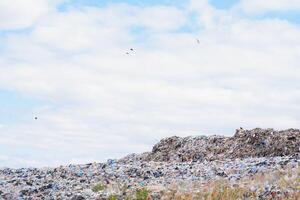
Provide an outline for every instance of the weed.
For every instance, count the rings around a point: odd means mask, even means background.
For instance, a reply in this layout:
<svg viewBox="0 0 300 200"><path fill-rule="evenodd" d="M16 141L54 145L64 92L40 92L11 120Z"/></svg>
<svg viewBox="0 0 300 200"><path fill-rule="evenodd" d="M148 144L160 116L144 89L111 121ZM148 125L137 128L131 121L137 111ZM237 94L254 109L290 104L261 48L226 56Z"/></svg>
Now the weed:
<svg viewBox="0 0 300 200"><path fill-rule="evenodd" d="M105 186L103 184L99 183L93 187L92 190L94 192L99 192L104 190L105 188Z"/></svg>
<svg viewBox="0 0 300 200"><path fill-rule="evenodd" d="M117 200L117 196L112 194L108 197L108 200Z"/></svg>
<svg viewBox="0 0 300 200"><path fill-rule="evenodd" d="M149 191L145 188L141 189L138 189L136 192L136 199L139 200L147 200L149 195Z"/></svg>

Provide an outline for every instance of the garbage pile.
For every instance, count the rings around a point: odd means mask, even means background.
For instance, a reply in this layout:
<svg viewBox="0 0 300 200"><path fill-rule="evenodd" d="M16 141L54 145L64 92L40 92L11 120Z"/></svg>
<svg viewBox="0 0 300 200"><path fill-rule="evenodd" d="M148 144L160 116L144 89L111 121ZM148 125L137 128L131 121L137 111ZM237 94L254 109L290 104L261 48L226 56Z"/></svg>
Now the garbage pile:
<svg viewBox="0 0 300 200"><path fill-rule="evenodd" d="M8 200L15 199L30 200L39 199L96 200L109 199L113 194L114 199L135 199L135 193L138 189L147 188L150 199L169 199L164 197L166 191L174 191L174 185L179 186L175 191L196 192L203 188L207 188L209 184L222 180L228 182L231 186L240 185L242 180L251 180L254 184L246 183L247 187L261 199L268 199L274 195L281 195L282 199L288 194L300 194L300 166L299 149L300 134L299 130L293 129L282 131L275 131L271 129L263 129L245 130L239 129L233 137L213 136L185 137L187 138L173 137L164 139L153 147L153 151L137 155L131 154L119 160L109 160L105 163L91 163L83 165L71 165L52 168L30 168L12 169L8 168L0 169L0 199ZM263 175L270 175L269 179L263 182L261 178L256 182L255 176L261 177ZM288 182L287 186L281 187L283 182ZM296 185L291 184L294 179ZM285 174L280 175L274 173Z"/></svg>
<svg viewBox="0 0 300 200"><path fill-rule="evenodd" d="M241 128L237 129L234 137L214 136L202 136L181 138L176 136L164 139L154 146L151 153L145 155L140 158L146 161L177 161L181 162L205 160L220 160L229 158L232 159L237 158L260 157L289 156L297 156L300 152L300 130L296 129L291 129L280 131L276 131L272 129L262 129L258 128L251 130L244 130Z"/></svg>

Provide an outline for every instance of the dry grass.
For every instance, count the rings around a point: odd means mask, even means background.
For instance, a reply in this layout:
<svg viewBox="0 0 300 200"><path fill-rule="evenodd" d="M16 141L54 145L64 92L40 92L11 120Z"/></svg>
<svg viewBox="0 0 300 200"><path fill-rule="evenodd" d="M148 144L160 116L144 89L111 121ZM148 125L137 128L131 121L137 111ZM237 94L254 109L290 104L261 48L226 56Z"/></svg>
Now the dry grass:
<svg viewBox="0 0 300 200"><path fill-rule="evenodd" d="M211 184L211 186L206 188L202 188L200 191L196 192L181 192L174 190L168 191L163 193L162 195L162 199L167 200L224 200L243 199L247 198L250 199L255 199L256 197L255 193L251 192L251 191L244 188L238 187L234 187L230 186L227 182L222 181L218 181L218 182Z"/></svg>
<svg viewBox="0 0 300 200"><path fill-rule="evenodd" d="M253 199L259 199L261 194L263 199L286 200L300 200L300 168L280 170L266 173L260 173L255 175L250 178L236 181L234 183L224 179L220 180L204 185L186 183L174 184L164 191L161 192L161 199L166 200L224 200ZM266 185L269 185L271 189L267 193L265 189Z"/></svg>
<svg viewBox="0 0 300 200"><path fill-rule="evenodd" d="M118 184L113 184L106 189L112 188L110 189L117 194L122 194L126 193L126 200L152 200L156 199L167 200L240 200L262 199L273 200L300 200L300 167L296 168L287 168L283 170L271 171L256 174L246 179L246 178L236 181L230 181L226 179L220 179L212 182L200 183L202 182L180 181L175 182L166 187L157 185L153 186L149 186L146 188L139 188L127 190L127 186L122 186ZM265 186L269 186L269 190L266 190Z"/></svg>

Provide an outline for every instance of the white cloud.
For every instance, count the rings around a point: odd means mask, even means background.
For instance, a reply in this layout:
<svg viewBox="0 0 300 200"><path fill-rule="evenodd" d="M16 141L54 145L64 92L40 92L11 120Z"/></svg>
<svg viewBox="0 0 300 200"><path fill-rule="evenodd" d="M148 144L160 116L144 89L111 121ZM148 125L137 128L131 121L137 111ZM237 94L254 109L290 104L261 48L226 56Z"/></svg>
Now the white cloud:
<svg viewBox="0 0 300 200"><path fill-rule="evenodd" d="M196 12L197 14L197 19L196 24L200 27L206 30L209 29L218 29L218 27L223 27L219 29L223 29L225 24L226 25L231 24L235 21L236 21L240 20L240 16L237 15L238 12L233 12L226 10L220 10L211 5L208 0L190 0L187 9L191 12Z"/></svg>
<svg viewBox="0 0 300 200"><path fill-rule="evenodd" d="M121 4L115 4L102 8L85 8L78 10L73 8L64 13L52 12L35 24L32 33L10 34L5 41L1 59L0 88L7 88L34 97L48 101L49 105L33 109L31 113L37 113L39 119L4 127L4 136L0 139L0 143L34 151L39 150L47 152L48 158L43 158L29 154L28 160L37 160L39 167L44 162L54 165L64 163L95 159L100 160L111 157L119 157L128 153L150 150L151 145L160 138L176 134L180 135L216 133L232 134L236 127L252 128L258 126L280 128L296 127L300 121L299 60L300 30L299 26L279 20L252 20L234 17L235 14L228 11L217 11L203 0L204 4L186 8L182 10L167 6L165 13L160 6L142 8ZM190 23L186 17L191 11L196 13L197 24L192 24L197 31L192 33L176 32L175 30ZM132 34L132 29L138 26L145 27L146 35ZM66 153L57 158L57 149ZM130 48L135 48L134 52L126 55ZM196 43L196 38L200 39L200 44Z"/></svg>
<svg viewBox="0 0 300 200"><path fill-rule="evenodd" d="M47 14L49 11L53 10L55 5L60 1L56 0L52 1L46 0L25 0L27 1L21 0L1 0L0 3L0 30L3 29L15 29L26 28L31 26L36 22L43 16Z"/></svg>
<svg viewBox="0 0 300 200"><path fill-rule="evenodd" d="M144 26L147 28L154 30L163 31L175 30L186 24L186 17L183 12L179 10L176 8L171 8L167 6L155 6L157 7L153 7L140 10L138 24Z"/></svg>
<svg viewBox="0 0 300 200"><path fill-rule="evenodd" d="M245 12L249 14L258 14L271 11L295 11L300 10L300 0L267 0L263 1L259 0L241 0L241 1L238 6L240 8Z"/></svg>

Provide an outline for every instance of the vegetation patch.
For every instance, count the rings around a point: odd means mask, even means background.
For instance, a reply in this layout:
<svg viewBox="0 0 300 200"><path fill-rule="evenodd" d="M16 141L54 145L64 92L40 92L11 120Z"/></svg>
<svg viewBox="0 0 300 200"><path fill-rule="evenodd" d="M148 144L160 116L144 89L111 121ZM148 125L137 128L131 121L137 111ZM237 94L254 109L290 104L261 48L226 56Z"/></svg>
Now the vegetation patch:
<svg viewBox="0 0 300 200"><path fill-rule="evenodd" d="M149 190L145 188L141 188L143 189L138 189L136 192L136 199L139 200L147 200L149 196Z"/></svg>
<svg viewBox="0 0 300 200"><path fill-rule="evenodd" d="M108 200L117 200L118 199L117 196L112 194L112 196L111 194L108 198Z"/></svg>
<svg viewBox="0 0 300 200"><path fill-rule="evenodd" d="M99 183L93 187L92 190L94 192L99 192L105 190L105 188L106 188L103 184Z"/></svg>

